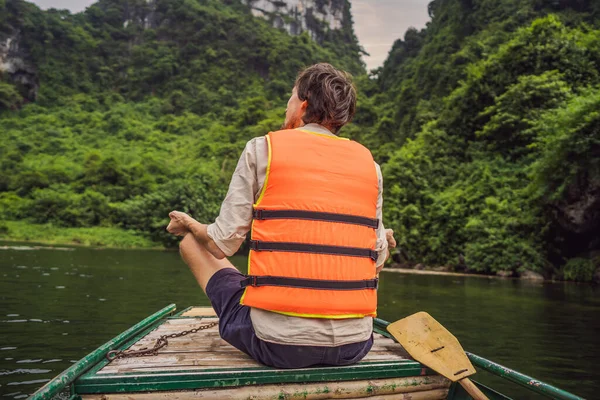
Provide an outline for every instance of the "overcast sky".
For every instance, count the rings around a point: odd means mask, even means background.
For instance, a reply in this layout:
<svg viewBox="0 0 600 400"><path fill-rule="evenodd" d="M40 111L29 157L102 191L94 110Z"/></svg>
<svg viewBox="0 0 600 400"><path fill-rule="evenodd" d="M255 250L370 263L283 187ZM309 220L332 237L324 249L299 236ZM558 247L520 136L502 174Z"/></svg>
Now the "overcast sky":
<svg viewBox="0 0 600 400"><path fill-rule="evenodd" d="M421 30L430 19L427 10L427 6L431 0L350 0L351 4L355 31L360 43L371 57L364 57L368 69L377 68L383 64L394 41L399 38L403 38L406 31L410 26Z"/></svg>
<svg viewBox="0 0 600 400"><path fill-rule="evenodd" d="M368 69L372 69L382 65L394 41L399 38L403 38L405 32L410 27L423 28L429 19L427 11L427 6L430 0L351 0L355 31L361 44L371 56L364 58ZM66 8L74 12L80 12L96 0L32 0L36 4L45 9L52 7L62 9Z"/></svg>

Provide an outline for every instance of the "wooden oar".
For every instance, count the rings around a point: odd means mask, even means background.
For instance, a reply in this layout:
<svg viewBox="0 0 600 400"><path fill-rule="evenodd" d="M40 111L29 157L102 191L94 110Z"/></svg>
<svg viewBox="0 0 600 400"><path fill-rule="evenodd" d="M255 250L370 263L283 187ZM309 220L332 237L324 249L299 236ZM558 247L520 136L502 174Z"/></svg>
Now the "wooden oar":
<svg viewBox="0 0 600 400"><path fill-rule="evenodd" d="M476 400L489 400L468 377L476 372L457 339L437 321L426 312L420 312L390 324L387 329L413 358L454 382L458 381L467 392Z"/></svg>

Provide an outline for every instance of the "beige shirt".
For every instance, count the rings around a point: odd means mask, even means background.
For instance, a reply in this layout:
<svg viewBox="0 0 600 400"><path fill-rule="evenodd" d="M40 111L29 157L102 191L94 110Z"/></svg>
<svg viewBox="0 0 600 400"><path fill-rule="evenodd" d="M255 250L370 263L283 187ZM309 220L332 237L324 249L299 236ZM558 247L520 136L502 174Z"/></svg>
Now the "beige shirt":
<svg viewBox="0 0 600 400"><path fill-rule="evenodd" d="M215 222L207 227L208 235L227 256L231 256L239 249L251 227L253 206L260 194L265 181L268 158L268 147L265 136L252 139L247 144L241 156L231 180L228 192L222 204L220 213ZM256 334L261 340L287 345L336 346L364 341L370 337L372 330L372 317L339 320L302 318L288 316L256 308L251 308L251 318ZM379 165L375 164L378 177L379 188L376 217L381 221L377 230L377 240L376 249L379 255L376 266L383 266L387 253L387 242L382 221L382 203L383 180ZM299 129L315 133L333 135L328 129L316 124L309 124Z"/></svg>

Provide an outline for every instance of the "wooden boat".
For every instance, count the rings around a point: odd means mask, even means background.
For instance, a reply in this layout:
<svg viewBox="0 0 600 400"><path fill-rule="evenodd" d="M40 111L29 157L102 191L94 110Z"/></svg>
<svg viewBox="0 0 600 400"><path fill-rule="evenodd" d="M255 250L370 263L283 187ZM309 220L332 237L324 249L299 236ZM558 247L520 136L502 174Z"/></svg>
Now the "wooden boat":
<svg viewBox="0 0 600 400"><path fill-rule="evenodd" d="M461 400L472 399L461 386L446 379L408 356L404 350L386 331L387 322L378 319L374 321L375 342L371 352L358 364L345 367L320 367L290 370L276 369L262 366L221 339L216 326L187 335L168 339L168 344L152 356L107 360L107 354L115 349L133 351L153 347L159 337L192 329L218 320L212 308L190 307L176 314L176 305L170 305L152 315L98 348L52 380L32 395L31 399L51 399L57 394L69 391L66 397L70 400L205 399L353 399L357 398L431 400L444 399ZM474 366L525 387L534 392L553 399L582 399L574 395L472 354L467 354ZM491 400L505 400L510 398L481 384L475 383Z"/></svg>

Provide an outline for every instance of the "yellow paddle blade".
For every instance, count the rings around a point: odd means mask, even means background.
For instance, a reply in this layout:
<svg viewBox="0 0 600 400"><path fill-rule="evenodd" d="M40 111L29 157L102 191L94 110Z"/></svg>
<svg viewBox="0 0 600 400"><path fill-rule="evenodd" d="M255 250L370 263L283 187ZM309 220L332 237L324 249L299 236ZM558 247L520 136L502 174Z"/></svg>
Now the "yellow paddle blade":
<svg viewBox="0 0 600 400"><path fill-rule="evenodd" d="M413 358L454 382L476 373L476 372L457 339L446 329L426 312L419 312L389 325L387 329Z"/></svg>

